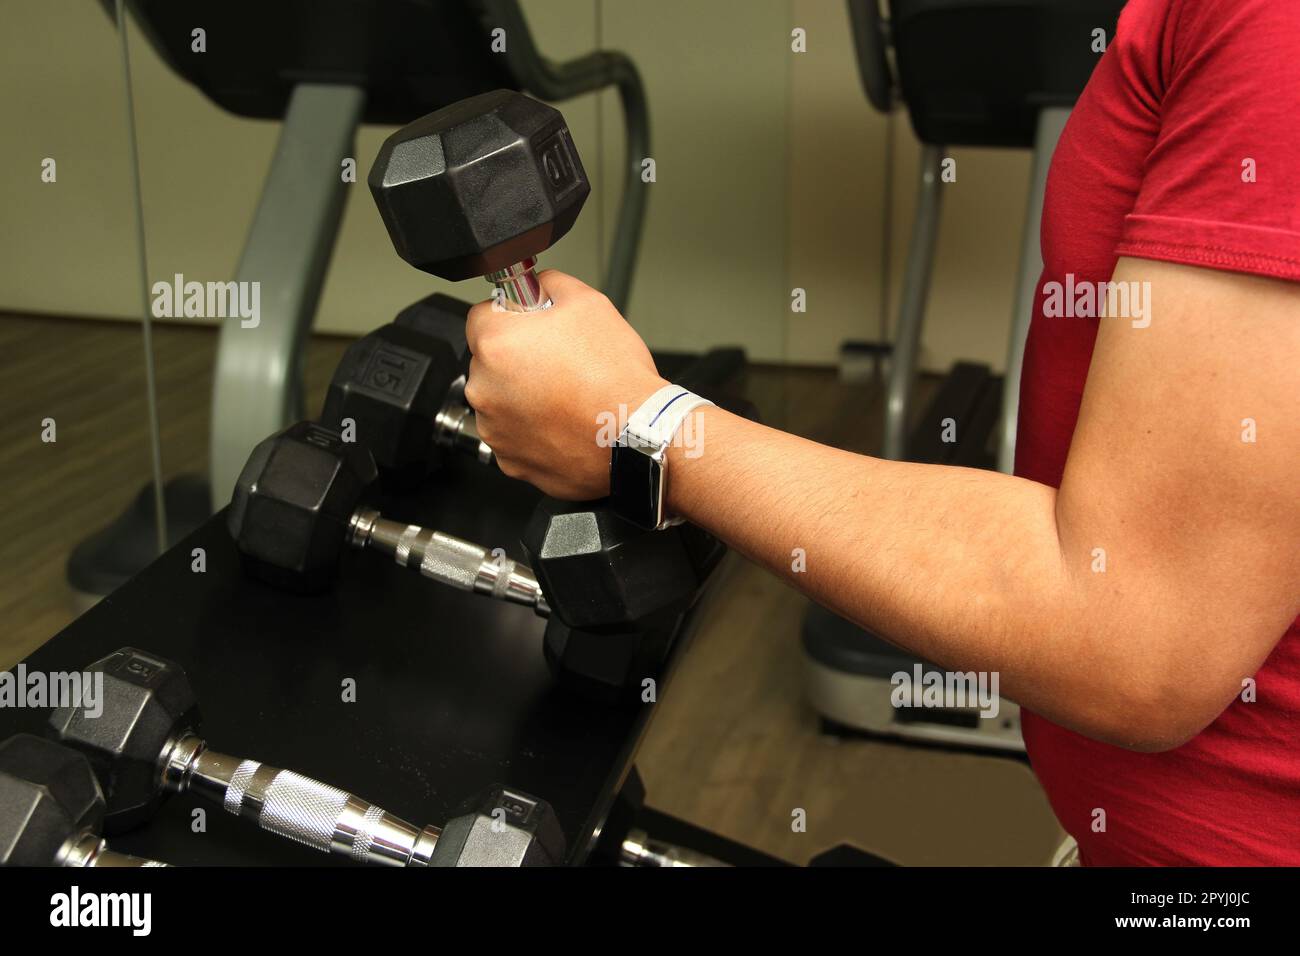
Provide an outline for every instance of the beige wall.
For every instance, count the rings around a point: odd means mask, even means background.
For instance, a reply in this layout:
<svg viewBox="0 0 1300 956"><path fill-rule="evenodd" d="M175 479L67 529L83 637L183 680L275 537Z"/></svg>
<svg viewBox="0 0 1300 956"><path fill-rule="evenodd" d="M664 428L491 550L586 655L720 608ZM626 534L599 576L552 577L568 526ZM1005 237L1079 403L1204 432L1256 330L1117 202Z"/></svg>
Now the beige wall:
<svg viewBox="0 0 1300 956"><path fill-rule="evenodd" d="M883 227L884 204L889 201L884 182L887 161L886 119L869 105L861 89L843 3L820 0L792 0L788 31L797 25L808 32L807 53L786 55L789 62L788 143L788 286L807 290L807 312L786 317L786 354L795 362L824 362L836 355L841 340L879 338L882 277L880 266L886 237Z"/></svg>
<svg viewBox="0 0 1300 956"><path fill-rule="evenodd" d="M0 153L0 217L3 221L3 253L0 257L0 308L57 313L124 315L139 307L139 273L130 226L132 206L128 195L123 87L115 38L108 22L94 5L73 0L52 0L48 3L12 3L5 8L5 28L0 31L0 128L7 132ZM42 184L40 163L47 156L58 161L58 184Z"/></svg>
<svg viewBox="0 0 1300 956"><path fill-rule="evenodd" d="M858 86L843 6L835 0L745 0L743 17L732 0L601 0L603 45L627 51L639 65L648 88L657 171L629 316L653 346L671 349L741 342L759 359L832 363L840 340L876 336L883 279L879 265L887 243L895 298L909 234L918 149L903 115L896 118L895 150L885 156L885 120L870 109ZM6 6L7 28L0 35L0 127L10 131L0 185L6 237L0 264L0 308L56 314L134 318L140 310L120 65L115 31L96 5L82 0L31 0ZM204 281L232 276L275 144L277 124L230 117L170 73L135 31L130 34L151 280L181 273ZM959 151L957 182L948 186L926 340L926 363L942 368L958 356L1003 362L1028 168L1028 157L1011 152ZM316 326L329 331L364 333L441 283L403 264L393 252L362 179L352 186ZM597 283L620 192L621 128L616 97L603 93L563 105L597 190L575 230L543 260ZM557 60L597 45L596 7L589 0L524 0L539 46ZM358 135L357 156L363 173L389 129L366 127ZM58 160L58 184L40 183L40 161L47 155ZM795 286L807 290L808 312L792 314L789 295ZM807 30L808 52L791 53L790 30ZM465 298L482 297L485 285L476 280L454 290ZM883 204L892 203L894 235L882 234ZM886 162L892 162L896 188L888 195L882 182Z"/></svg>

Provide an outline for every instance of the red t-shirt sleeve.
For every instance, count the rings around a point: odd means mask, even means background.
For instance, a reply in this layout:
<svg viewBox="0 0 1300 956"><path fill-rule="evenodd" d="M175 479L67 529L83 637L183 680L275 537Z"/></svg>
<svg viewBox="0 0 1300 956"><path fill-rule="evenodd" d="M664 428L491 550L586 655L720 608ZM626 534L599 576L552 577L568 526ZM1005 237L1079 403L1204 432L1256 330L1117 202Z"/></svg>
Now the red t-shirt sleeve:
<svg viewBox="0 0 1300 956"><path fill-rule="evenodd" d="M1141 99L1147 90L1161 130L1146 160L1141 188L1116 250L1119 255L1161 260L1300 281L1300 5L1291 0L1171 0L1163 32L1148 35L1157 48L1127 51L1124 67Z"/></svg>

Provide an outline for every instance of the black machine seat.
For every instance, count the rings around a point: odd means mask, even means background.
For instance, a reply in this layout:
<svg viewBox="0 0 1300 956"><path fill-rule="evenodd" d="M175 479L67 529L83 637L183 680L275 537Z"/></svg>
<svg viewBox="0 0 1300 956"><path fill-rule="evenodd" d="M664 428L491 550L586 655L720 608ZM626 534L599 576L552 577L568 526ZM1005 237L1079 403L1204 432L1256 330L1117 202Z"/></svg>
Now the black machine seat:
<svg viewBox="0 0 1300 956"><path fill-rule="evenodd" d="M872 633L861 629L819 605L810 605L808 616L817 620L816 626L805 626L803 633L803 648L808 657L824 666L849 675L872 677L887 681L900 670L909 672L914 663L922 663L925 671L938 670L935 666L920 659Z"/></svg>
<svg viewBox="0 0 1300 956"><path fill-rule="evenodd" d="M506 57L491 51L490 26L481 3L458 0L196 0L179 5L172 0L136 0L131 6L141 27L169 66L226 111L253 118L282 118L293 88L300 83L348 84L366 90L363 122L396 125L448 104L492 89L520 88ZM191 48L193 28L202 27L206 34L206 52L196 56Z"/></svg>
<svg viewBox="0 0 1300 956"><path fill-rule="evenodd" d="M863 77L870 98L878 108L887 109L892 97L880 90L881 80L891 76L885 50L889 44L894 50L893 77L908 110L915 131L921 142L948 146L1033 147L1040 111L1051 106L1072 107L1097 62L1092 31L1102 28L1109 43L1125 0L890 0L888 27L879 18L876 0L850 0L850 9Z"/></svg>

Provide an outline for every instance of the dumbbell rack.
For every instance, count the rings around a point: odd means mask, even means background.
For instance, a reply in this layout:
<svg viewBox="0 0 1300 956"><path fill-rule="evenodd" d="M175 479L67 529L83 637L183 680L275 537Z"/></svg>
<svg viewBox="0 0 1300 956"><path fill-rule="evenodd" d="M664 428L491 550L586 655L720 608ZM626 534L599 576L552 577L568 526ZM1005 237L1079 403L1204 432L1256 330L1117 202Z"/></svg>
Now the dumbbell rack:
<svg viewBox="0 0 1300 956"><path fill-rule="evenodd" d="M220 513L28 657L28 670L74 671L126 644L175 660L185 668L199 698L205 734L226 746L366 794L407 819L447 820L492 784L506 782L552 803L564 828L571 865L586 862L626 779L655 705L598 703L560 688L542 656L543 622L529 610L438 587L355 552L344 558L348 563L332 591L308 596L280 592L247 577ZM524 557L518 539L539 496L534 488L470 461L456 461L415 494L390 499L384 506L403 518ZM115 850L183 865L336 865L347 862L268 836L226 814L206 808L207 834L192 833L193 811L204 805L185 794L168 801L152 823L112 839ZM40 732L44 711L0 709L0 739L22 730ZM667 375L717 359L717 355L661 357ZM689 613L672 637L676 655L693 625ZM205 551L206 571L191 571L196 547ZM356 681L356 702L344 702L344 681ZM723 381L737 373L730 368L710 371Z"/></svg>

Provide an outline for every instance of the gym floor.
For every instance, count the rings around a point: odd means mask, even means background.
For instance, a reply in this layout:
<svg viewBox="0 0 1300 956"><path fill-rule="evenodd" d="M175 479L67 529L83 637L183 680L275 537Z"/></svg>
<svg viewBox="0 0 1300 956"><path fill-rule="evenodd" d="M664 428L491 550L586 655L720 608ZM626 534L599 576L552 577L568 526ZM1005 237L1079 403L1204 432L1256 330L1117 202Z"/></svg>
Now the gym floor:
<svg viewBox="0 0 1300 956"><path fill-rule="evenodd" d="M797 864L844 841L908 865L1044 865L1061 837L1045 798L1028 767L1015 760L821 735L817 717L802 699L798 632L806 599L753 565L732 555L671 683L637 759L652 806ZM0 667L10 667L72 620L76 612L63 573L69 549L124 509L148 479L149 447L140 326L133 324L0 314L0 352L6 356L9 407L0 422L0 462L11 504L0 516L0 566L10 570L0 582ZM882 395L878 385L846 386L828 369L761 367L750 370L748 390L768 423L816 440L866 453L878 445ZM164 472L201 471L206 467L210 386L217 337L213 329L162 324L154 332ZM316 336L309 347L305 372L309 407L317 407L348 339ZM41 442L41 422L53 417L58 441ZM793 831L792 814L806 811L806 832Z"/></svg>

